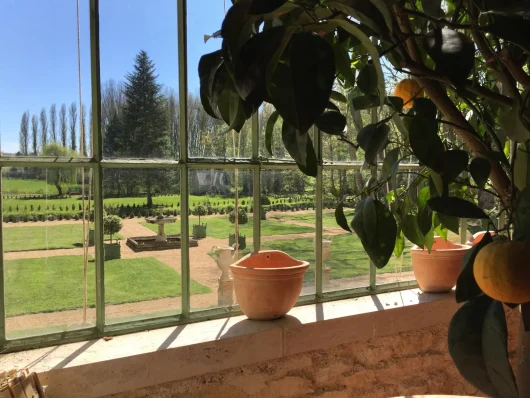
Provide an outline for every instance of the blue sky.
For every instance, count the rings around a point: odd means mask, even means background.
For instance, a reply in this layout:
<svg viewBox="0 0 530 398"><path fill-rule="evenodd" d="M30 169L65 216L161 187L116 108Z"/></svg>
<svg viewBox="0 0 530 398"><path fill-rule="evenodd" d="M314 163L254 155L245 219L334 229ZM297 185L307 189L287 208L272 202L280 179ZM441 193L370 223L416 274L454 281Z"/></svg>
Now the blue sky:
<svg viewBox="0 0 530 398"><path fill-rule="evenodd" d="M38 114L43 106L47 109L54 103L59 107L63 103L79 102L78 78L76 0L0 0L0 124L2 152L16 152L18 148L18 135L21 116L24 111L29 110L31 114ZM135 55L143 48L156 64L159 82L178 91L178 65L176 0L100 0L101 79L104 83L108 79L123 80L126 73L131 71ZM189 91L197 94L199 85L197 67L200 56L220 48L220 40L211 40L205 44L202 37L219 29L224 13L222 0L188 0L188 59ZM84 103L89 104L91 100L90 77L89 0L80 0L82 93Z"/></svg>

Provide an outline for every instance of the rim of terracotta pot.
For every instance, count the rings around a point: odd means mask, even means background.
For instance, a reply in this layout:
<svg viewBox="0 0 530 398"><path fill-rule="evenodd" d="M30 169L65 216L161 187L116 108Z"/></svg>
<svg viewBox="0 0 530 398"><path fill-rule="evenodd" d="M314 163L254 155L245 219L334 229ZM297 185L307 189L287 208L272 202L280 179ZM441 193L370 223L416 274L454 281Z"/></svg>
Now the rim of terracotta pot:
<svg viewBox="0 0 530 398"><path fill-rule="evenodd" d="M230 265L233 274L244 275L253 275L265 278L274 278L278 277L282 278L290 276L297 277L300 273L304 273L309 267L309 262L295 259L286 253L278 250L264 250L257 253L250 253L243 257L235 263ZM261 255L266 256L272 253L280 253L287 260L298 264L293 265L276 267L259 267L242 265L240 264L244 263L250 258L254 256Z"/></svg>
<svg viewBox="0 0 530 398"><path fill-rule="evenodd" d="M429 256L433 253L435 253L437 258L449 257L453 257L455 255L463 255L467 250L471 248L471 245L467 244L456 244L445 240L441 241L443 238L435 235L435 240L432 248L430 252L425 248L419 247L418 245L414 245L411 249L411 256L418 257ZM442 246L443 245L447 247L436 248L436 242L442 242Z"/></svg>

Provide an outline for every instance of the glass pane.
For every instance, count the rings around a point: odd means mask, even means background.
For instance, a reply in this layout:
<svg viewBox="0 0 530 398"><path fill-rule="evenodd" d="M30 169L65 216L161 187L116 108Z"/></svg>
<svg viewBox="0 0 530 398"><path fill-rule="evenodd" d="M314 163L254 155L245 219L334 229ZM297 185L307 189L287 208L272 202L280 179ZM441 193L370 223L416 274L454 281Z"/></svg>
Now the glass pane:
<svg viewBox="0 0 530 398"><path fill-rule="evenodd" d="M359 237L354 233L350 234L339 226L336 221L334 211L338 204L338 199L331 192L339 193L354 192L364 185L367 176L358 170L324 170L323 175L323 235L322 250L323 272L323 291L332 291L364 287L369 286L369 273L370 261L362 246ZM347 220L350 224L354 214L354 203L345 203L344 211Z"/></svg>
<svg viewBox="0 0 530 398"><path fill-rule="evenodd" d="M47 156L76 157L90 155L91 135L91 84L89 32L89 1L79 2L79 20L77 16L76 2L2 1L0 7L0 53L11 62L4 62L0 76L0 115L2 156ZM78 27L80 34L80 43L78 48Z"/></svg>
<svg viewBox="0 0 530 398"><path fill-rule="evenodd" d="M5 275L5 292L7 319L7 334L9 338L14 338L75 329L92 326L95 321L95 249L88 243L90 224L89 217L93 218L93 201L90 196L92 176L90 170L56 168L52 169L24 168L3 168L2 175L3 219L3 239Z"/></svg>
<svg viewBox="0 0 530 398"><path fill-rule="evenodd" d="M181 281L180 226L180 177L179 170L167 169L105 169L103 174L104 182L104 205L105 209L104 226L109 234L114 233L105 244L105 294L107 323L113 323L160 316L173 315L181 311Z"/></svg>
<svg viewBox="0 0 530 398"><path fill-rule="evenodd" d="M221 29L221 25L225 14L224 2L216 0L203 0L201 1L188 1L187 6L188 22L187 26L188 50L188 142L189 157L202 158L250 158L252 149L251 138L251 120L247 120L240 132L227 132L228 127L224 121L209 116L204 110L201 104L199 89L200 89L199 78L197 70L200 58L205 54L219 50L221 46L221 39L211 38L205 43L204 41L205 35L211 35ZM226 7L232 6L227 2ZM201 23L192 23L199 20Z"/></svg>
<svg viewBox="0 0 530 398"><path fill-rule="evenodd" d="M263 206L266 211L265 218L261 223L261 250L281 250L298 260L308 261L310 266L304 277L304 282L301 295L315 294L315 256L314 249L315 227L315 179L304 175L296 169L291 169L286 171L278 170L266 170L261 172L261 199Z"/></svg>
<svg viewBox="0 0 530 398"><path fill-rule="evenodd" d="M159 158L174 159L178 157L179 146L178 137L178 59L176 2L172 0L160 0L155 3L142 1L113 0L100 2L100 40L101 62L102 113L104 156L110 158Z"/></svg>
<svg viewBox="0 0 530 398"><path fill-rule="evenodd" d="M189 170L190 235L193 243L190 247L191 289L191 306L192 310L229 306L234 304L233 283L228 271L228 265L252 251L253 245L253 203L252 198L253 176L252 172L248 170ZM235 202L236 186L238 197L239 217L237 218L239 242L237 253L234 249L236 245L236 231Z"/></svg>

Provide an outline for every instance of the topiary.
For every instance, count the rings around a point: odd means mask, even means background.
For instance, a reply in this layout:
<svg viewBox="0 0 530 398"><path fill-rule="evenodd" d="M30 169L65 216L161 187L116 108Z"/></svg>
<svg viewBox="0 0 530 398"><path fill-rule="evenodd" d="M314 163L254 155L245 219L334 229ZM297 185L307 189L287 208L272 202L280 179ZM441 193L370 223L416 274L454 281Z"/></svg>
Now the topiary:
<svg viewBox="0 0 530 398"><path fill-rule="evenodd" d="M103 222L103 224L104 234L109 235L110 235L110 243L112 243L112 236L120 231L122 227L122 222L120 218L118 216L114 215L104 215Z"/></svg>
<svg viewBox="0 0 530 398"><path fill-rule="evenodd" d="M247 212L244 208L240 208L238 212L238 224L244 224L248 223L248 216ZM235 222L235 211L231 211L229 215L229 220L233 225Z"/></svg>

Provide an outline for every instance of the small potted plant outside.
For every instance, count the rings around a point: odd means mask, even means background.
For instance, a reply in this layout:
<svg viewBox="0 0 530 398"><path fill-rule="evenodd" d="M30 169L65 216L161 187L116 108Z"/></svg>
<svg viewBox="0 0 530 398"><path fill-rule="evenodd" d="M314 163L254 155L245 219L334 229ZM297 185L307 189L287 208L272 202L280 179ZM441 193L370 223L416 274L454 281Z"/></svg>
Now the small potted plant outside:
<svg viewBox="0 0 530 398"><path fill-rule="evenodd" d="M193 214L197 215L199 220L198 219L198 224L194 224L193 227L193 232L192 234L194 239L198 239L205 238L206 236L207 224L201 224L200 217L206 215L206 209L203 205L199 205L194 208Z"/></svg>
<svg viewBox="0 0 530 398"><path fill-rule="evenodd" d="M118 241L112 242L112 236L120 231L122 227L122 221L118 216L114 215L105 215L103 220L104 234L110 236L110 243L104 243L104 259L107 260L120 259L121 257L120 243Z"/></svg>
<svg viewBox="0 0 530 398"><path fill-rule="evenodd" d="M249 219L247 212L242 208L238 208L238 224L240 225L247 224ZM246 236L238 234L238 249L243 251L246 247ZM235 233L233 234L229 234L229 246L233 247L235 244ZM235 224L235 209L229 215L229 221L233 224Z"/></svg>

